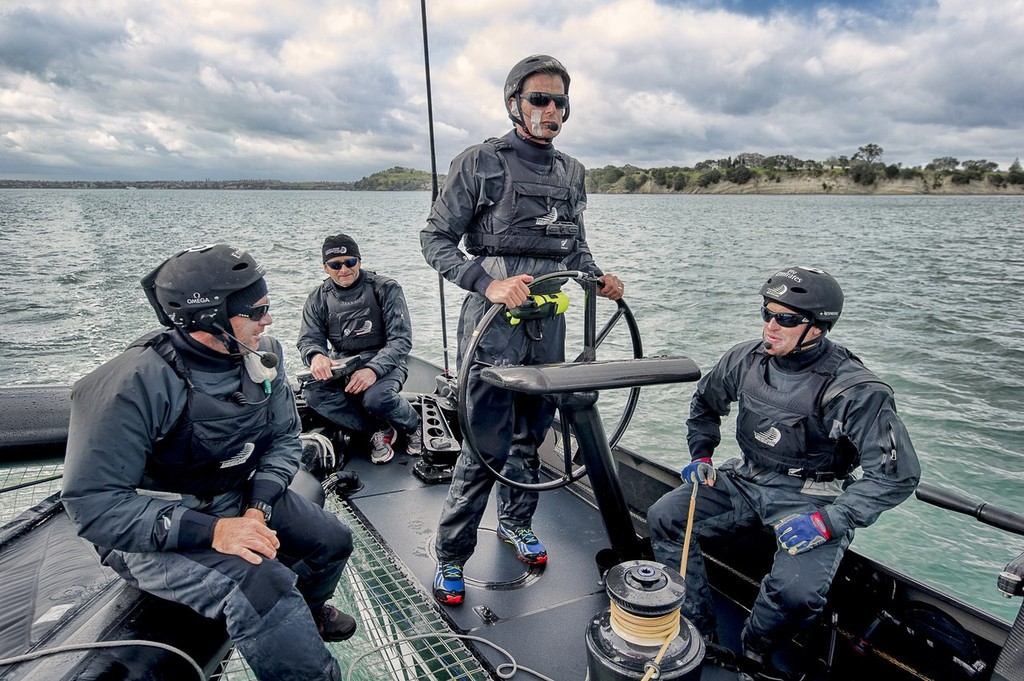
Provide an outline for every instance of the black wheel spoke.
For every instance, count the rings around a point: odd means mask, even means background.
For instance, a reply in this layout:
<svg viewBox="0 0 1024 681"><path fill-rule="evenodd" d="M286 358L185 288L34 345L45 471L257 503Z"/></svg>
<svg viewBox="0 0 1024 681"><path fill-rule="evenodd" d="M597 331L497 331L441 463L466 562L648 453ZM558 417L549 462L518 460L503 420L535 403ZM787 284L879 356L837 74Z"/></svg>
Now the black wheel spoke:
<svg viewBox="0 0 1024 681"><path fill-rule="evenodd" d="M533 491L541 491L563 487L586 476L587 472L584 465L575 465L572 433L564 413L559 409L559 421L561 425L563 470L560 476L547 482L532 484L512 480L501 474L482 455L476 446L474 434L469 424L467 401L469 376L473 367L487 368L494 365L475 358L479 342L496 317L507 308L501 304L493 304L483 317L473 333L458 379L458 412L465 446L494 478L510 487ZM595 359L594 350L602 344L621 321L625 322L628 328L633 358L641 358L643 353L639 330L631 310L624 301L618 300L616 309L604 324L599 333L593 336L593 325L590 329L593 347L584 349L573 363L583 362L586 358ZM627 429L638 402L640 387L632 387L629 391L623 410L609 440L609 446L614 447ZM558 278L573 278L583 281L585 286L589 286L588 295L594 295L594 278L579 272L555 272L535 279L531 287L543 281Z"/></svg>

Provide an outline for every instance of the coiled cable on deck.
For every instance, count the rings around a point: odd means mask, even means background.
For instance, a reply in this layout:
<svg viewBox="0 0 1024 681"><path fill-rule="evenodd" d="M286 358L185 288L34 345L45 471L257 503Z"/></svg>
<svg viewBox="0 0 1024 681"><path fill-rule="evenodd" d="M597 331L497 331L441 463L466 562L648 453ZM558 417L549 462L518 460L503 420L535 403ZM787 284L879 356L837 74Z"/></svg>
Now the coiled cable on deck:
<svg viewBox="0 0 1024 681"><path fill-rule="evenodd" d="M195 660L182 650L171 645L153 641L133 639L126 640L94 642L79 644L71 644L36 650L26 654L0 659L0 667L34 660L42 657L64 653L89 650L130 646L139 646L156 648L171 652L179 656L195 670L200 681L206 681L205 673Z"/></svg>

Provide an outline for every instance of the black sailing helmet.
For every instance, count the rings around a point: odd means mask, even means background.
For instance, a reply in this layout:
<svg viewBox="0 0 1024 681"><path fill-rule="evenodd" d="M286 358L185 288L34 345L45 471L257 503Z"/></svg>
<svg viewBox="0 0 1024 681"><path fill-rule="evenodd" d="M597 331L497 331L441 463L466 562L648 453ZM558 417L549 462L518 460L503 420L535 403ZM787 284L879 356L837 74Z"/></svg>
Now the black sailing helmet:
<svg viewBox="0 0 1024 681"><path fill-rule="evenodd" d="M773 301L792 309L802 312L813 318L814 323L829 331L839 318L843 309L844 297L841 287L836 279L822 269L802 267L786 267L773 274L762 286L759 292L766 302Z"/></svg>
<svg viewBox="0 0 1024 681"><path fill-rule="evenodd" d="M166 326L180 328L187 332L202 331L217 334L231 327L226 307L229 295L255 284L265 275L265 267L246 251L223 244L211 244L187 249L172 256L140 281L160 322Z"/></svg>
<svg viewBox="0 0 1024 681"><path fill-rule="evenodd" d="M558 75L563 79L565 94L569 95L570 77L564 66L556 59L550 56L537 54L527 57L513 66L506 79L503 91L505 106L511 120L518 125L525 126L520 113L522 107L518 102L518 98L524 81L530 76L536 73L548 73ZM517 98L517 111L514 114L508 103L513 96ZM570 111L568 104L561 120L567 121Z"/></svg>

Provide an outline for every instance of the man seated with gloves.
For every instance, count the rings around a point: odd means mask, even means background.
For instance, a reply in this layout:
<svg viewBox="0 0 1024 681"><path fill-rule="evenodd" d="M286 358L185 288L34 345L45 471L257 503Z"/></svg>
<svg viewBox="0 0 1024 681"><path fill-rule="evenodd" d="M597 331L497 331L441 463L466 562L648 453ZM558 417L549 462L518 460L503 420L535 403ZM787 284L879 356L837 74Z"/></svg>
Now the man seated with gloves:
<svg viewBox="0 0 1024 681"><path fill-rule="evenodd" d="M778 544L771 571L765 578L742 632L743 654L758 664L767 664L774 650L823 611L829 587L857 528L869 526L884 512L912 495L920 476L918 457L896 409L891 389L868 370L853 353L826 337L842 312L844 297L837 280L818 268L787 267L772 275L761 288L762 339L737 344L699 382L690 405L687 440L692 461L682 470L683 484L657 501L647 513L655 559L678 571L693 485L699 485L685 577L687 587L682 612L709 641L717 641L715 616L700 541L766 525L774 528ZM737 401L736 437L743 456L714 468L711 455L721 441L721 420Z"/></svg>

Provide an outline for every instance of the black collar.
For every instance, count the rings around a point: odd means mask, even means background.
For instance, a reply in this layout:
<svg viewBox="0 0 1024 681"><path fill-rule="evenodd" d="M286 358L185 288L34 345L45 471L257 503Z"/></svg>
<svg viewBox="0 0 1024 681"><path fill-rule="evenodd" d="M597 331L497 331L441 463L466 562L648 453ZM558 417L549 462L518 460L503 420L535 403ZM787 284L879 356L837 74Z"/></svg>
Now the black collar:
<svg viewBox="0 0 1024 681"><path fill-rule="evenodd" d="M515 134L511 136L512 147L516 154L523 160L530 163L550 167L553 161L555 152L553 144L541 144L526 139L522 137L518 130L515 130Z"/></svg>
<svg viewBox="0 0 1024 681"><path fill-rule="evenodd" d="M229 371L237 368L241 360L241 356L232 356L212 349L195 340L192 336L179 329L173 329L169 334L170 341L181 358L190 369L209 373Z"/></svg>
<svg viewBox="0 0 1024 681"><path fill-rule="evenodd" d="M772 361L778 368L788 372L797 372L806 369L820 360L828 351L832 344L832 342L823 336L819 336L819 341L812 346L804 350L796 352L792 352L782 357L771 357Z"/></svg>

